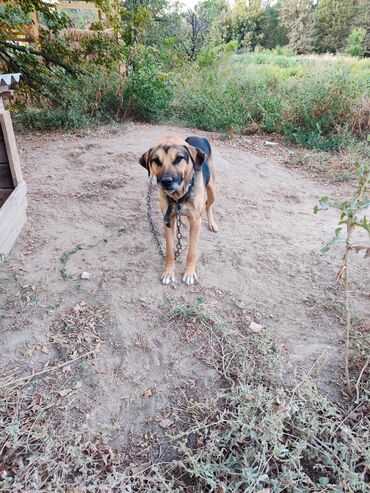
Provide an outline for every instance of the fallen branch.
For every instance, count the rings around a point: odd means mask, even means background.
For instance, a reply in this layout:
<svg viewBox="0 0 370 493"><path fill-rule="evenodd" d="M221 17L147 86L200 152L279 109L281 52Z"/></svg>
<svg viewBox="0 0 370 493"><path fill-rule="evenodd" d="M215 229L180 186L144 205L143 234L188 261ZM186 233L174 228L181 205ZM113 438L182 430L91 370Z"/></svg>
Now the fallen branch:
<svg viewBox="0 0 370 493"><path fill-rule="evenodd" d="M25 381L32 379L37 376L39 376L43 374L48 373L61 368L69 365L96 352L98 350L98 346L95 349L85 353L75 358L69 360L65 362L59 364L52 367L49 367L45 369L30 375L13 380L1 385L0 384L0 389L3 388L7 387L7 386L16 384L20 382Z"/></svg>

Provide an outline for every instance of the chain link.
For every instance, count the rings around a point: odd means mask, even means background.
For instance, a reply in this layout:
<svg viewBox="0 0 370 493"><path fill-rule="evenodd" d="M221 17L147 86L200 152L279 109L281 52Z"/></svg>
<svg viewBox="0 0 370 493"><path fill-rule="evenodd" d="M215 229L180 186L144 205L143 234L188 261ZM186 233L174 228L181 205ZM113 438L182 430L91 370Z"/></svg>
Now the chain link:
<svg viewBox="0 0 370 493"><path fill-rule="evenodd" d="M175 261L179 258L181 254L182 246L181 239L182 241L183 236L181 232L181 226L182 224L180 210L180 204L177 204L176 221L176 238L177 240L175 252Z"/></svg>
<svg viewBox="0 0 370 493"><path fill-rule="evenodd" d="M159 235L154 223L153 216L153 191L155 187L153 183L153 179L151 175L148 180L147 201L147 216L149 227L153 237L158 249L159 254L161 258L165 258L165 254L161 243ZM179 258L181 254L182 246L181 240L184 238L181 232L181 228L182 224L180 210L180 204L177 204L176 219L176 236L175 261Z"/></svg>
<svg viewBox="0 0 370 493"><path fill-rule="evenodd" d="M147 200L147 217L150 230L153 236L154 240L157 245L158 251L161 258L165 258L165 256L158 233L155 226L153 219L153 192L154 188L153 179L151 175L148 181Z"/></svg>

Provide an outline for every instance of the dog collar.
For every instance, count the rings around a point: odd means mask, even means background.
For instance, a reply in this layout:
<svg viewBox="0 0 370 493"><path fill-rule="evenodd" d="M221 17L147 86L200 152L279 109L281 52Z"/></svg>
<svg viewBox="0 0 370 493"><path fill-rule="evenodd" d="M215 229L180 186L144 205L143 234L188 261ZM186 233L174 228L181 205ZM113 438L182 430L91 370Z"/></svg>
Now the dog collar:
<svg viewBox="0 0 370 493"><path fill-rule="evenodd" d="M180 197L177 201L172 198L168 196L167 195L168 205L167 210L164 217L164 221L167 227L170 228L170 221L172 213L173 207L175 204L177 207L176 213L180 212L181 206L189 197L191 193L194 186L195 177L194 173L191 181L184 195Z"/></svg>

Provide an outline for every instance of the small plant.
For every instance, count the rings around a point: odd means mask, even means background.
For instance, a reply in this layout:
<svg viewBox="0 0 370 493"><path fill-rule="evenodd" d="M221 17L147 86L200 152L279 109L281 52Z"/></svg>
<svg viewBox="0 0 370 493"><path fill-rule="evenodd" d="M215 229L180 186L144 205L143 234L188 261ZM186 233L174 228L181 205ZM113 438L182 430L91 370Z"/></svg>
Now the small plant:
<svg viewBox="0 0 370 493"><path fill-rule="evenodd" d="M349 370L349 351L351 327L351 318L349 298L350 269L349 260L349 255L352 250L357 253L364 252L366 256L370 256L370 247L366 245L353 244L353 235L356 229L365 230L370 236L370 224L364 212L370 205L370 170L369 166L365 164L361 165L355 164L357 182L358 186L350 201L344 201L337 206L340 212L340 218L334 236L322 249L323 254L328 252L332 246L341 243L345 243L344 254L342 264L337 276L337 280L343 282L344 286L344 304L345 326L345 349L344 353L345 377L348 394L352 397L352 388ZM314 213L321 211L329 210L330 204L330 198L325 196L320 199L319 205L314 207Z"/></svg>
<svg viewBox="0 0 370 493"><path fill-rule="evenodd" d="M79 251L84 248L79 244L77 246L72 249L63 253L60 257L60 261L62 265L62 268L60 269L60 273L63 280L66 281L71 279L71 276L67 273L66 269L66 265L71 256L75 253Z"/></svg>

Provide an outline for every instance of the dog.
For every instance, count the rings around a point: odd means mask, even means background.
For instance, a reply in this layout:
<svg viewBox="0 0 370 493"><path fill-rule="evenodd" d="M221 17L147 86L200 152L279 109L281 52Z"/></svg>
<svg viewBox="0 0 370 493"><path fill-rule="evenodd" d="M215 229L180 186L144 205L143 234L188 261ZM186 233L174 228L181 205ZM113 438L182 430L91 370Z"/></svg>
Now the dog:
<svg viewBox="0 0 370 493"><path fill-rule="evenodd" d="M216 198L216 185L215 172L211 162L212 154L210 143L206 138L193 136L185 139L173 136L168 136L160 139L153 144L151 148L142 155L138 163L156 178L160 193L160 205L164 220L164 233L166 246L165 267L161 280L164 285L175 283L174 266L175 261L174 250L174 241L177 210L188 219L190 228L189 235L189 245L183 282L189 286L194 284L197 279L196 269L197 251L202 219L202 214L206 209L209 229L214 232L218 232L218 227L214 220L212 208Z"/></svg>

